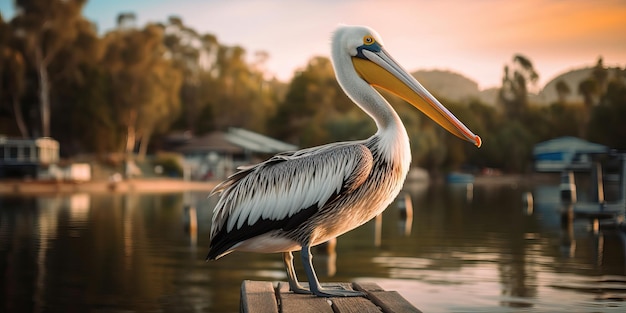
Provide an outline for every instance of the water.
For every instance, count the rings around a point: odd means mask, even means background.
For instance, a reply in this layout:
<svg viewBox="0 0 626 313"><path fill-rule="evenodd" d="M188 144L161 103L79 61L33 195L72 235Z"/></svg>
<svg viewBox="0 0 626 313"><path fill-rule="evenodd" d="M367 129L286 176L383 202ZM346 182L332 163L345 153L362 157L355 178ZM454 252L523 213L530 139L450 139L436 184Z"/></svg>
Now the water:
<svg viewBox="0 0 626 313"><path fill-rule="evenodd" d="M334 256L320 249L313 251L315 265L321 281L373 281L388 290L396 290L423 312L626 312L626 235L616 231L590 232L587 221L577 221L570 229L560 227L558 186L513 187L508 185L498 186L435 186L416 185L406 189L414 208L414 219L408 222L401 217L395 203L384 213L381 229L371 222L339 238ZM187 194L83 194L18 198L5 196L0 197L0 312L238 312L239 288L243 279L277 281L286 279L280 254L233 253L217 261L205 262L213 199L206 200L207 193ZM535 195L535 206L529 211L522 200L523 193L528 191ZM194 208L197 213L197 228L190 223ZM303 271L296 253L297 272Z"/></svg>

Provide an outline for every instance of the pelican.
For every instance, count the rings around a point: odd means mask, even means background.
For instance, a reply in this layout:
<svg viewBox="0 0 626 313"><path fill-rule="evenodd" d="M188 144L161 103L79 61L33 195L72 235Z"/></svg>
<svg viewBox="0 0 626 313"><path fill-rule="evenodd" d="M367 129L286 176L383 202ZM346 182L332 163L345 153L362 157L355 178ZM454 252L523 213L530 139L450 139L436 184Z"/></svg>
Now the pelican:
<svg viewBox="0 0 626 313"><path fill-rule="evenodd" d="M311 247L327 241L360 226L384 211L400 192L410 166L411 154L407 132L398 115L387 101L373 87L385 89L399 96L420 110L451 133L480 147L482 141L451 113L387 53L380 37L374 30L363 26L339 26L332 38L332 61L337 79L345 94L374 120L378 128L375 134L364 140L333 143L292 152L278 154L259 164L238 168L237 172L216 186L211 194L220 193L220 197L214 209L207 260L217 259L233 251L242 251L268 253L282 253L290 288L294 293L307 293L322 297L363 296L357 291L321 287L312 263ZM294 266L292 252L299 250L310 288L304 288L298 281Z"/></svg>

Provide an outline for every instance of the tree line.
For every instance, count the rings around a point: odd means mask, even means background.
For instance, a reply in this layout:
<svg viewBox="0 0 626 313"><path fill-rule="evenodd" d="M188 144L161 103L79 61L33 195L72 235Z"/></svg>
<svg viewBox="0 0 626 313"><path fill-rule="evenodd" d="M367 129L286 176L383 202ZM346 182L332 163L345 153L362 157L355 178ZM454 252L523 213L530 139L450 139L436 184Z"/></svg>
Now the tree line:
<svg viewBox="0 0 626 313"><path fill-rule="evenodd" d="M158 150L164 136L175 131L190 131L197 135L234 126L250 129L305 147L334 141L366 138L375 132L375 124L346 97L336 82L330 60L325 57L313 57L287 84L268 77L263 64L270 56L264 52L256 52L251 59L243 47L222 45L214 34L200 34L174 15L163 22L138 26L134 13L119 13L116 28L100 36L94 24L81 15L86 0L16 0L16 16L6 22L0 15L0 133L24 137L50 136L60 141L63 155L123 153L144 155L150 150ZM559 136L578 136L619 149L626 149L626 129L619 120L626 116L626 70L618 68L608 69L599 59L590 77L574 87L558 82L559 101L547 106L534 105L528 101L528 86L537 80L538 74L527 57L517 54L505 69L496 106L476 100L450 101L443 95L435 95L484 140L483 148L477 149L451 136L398 98L385 94L403 119L412 142L414 164L433 171L457 169L464 166L472 168L492 167L516 172L528 170L533 144ZM571 102L566 99L573 91L583 95L584 103Z"/></svg>

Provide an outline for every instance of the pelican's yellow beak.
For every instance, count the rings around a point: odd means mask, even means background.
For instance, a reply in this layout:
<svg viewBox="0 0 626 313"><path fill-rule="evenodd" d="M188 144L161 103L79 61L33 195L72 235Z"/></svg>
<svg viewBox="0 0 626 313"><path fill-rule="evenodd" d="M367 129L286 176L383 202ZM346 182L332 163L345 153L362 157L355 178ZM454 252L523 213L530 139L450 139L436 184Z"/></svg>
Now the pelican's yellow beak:
<svg viewBox="0 0 626 313"><path fill-rule="evenodd" d="M380 87L402 98L414 106L451 133L480 147L482 143L481 139L471 131L450 112L433 96L414 78L409 74L382 49L378 52L368 51L363 51L365 58L359 57L353 57L352 60L354 67L359 75L367 82L371 85Z"/></svg>

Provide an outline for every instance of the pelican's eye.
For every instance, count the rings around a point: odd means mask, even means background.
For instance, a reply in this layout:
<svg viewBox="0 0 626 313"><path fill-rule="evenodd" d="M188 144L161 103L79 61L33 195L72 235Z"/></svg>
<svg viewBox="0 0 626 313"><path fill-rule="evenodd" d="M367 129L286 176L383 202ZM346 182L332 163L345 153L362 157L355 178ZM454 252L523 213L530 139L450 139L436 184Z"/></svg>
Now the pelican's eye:
<svg viewBox="0 0 626 313"><path fill-rule="evenodd" d="M364 59L368 59L370 58L366 57L363 51L365 50L376 53L381 51L382 49L381 45L376 41L374 37L370 35L367 35L363 37L363 44L360 46L356 48L357 52L356 57L358 57Z"/></svg>

